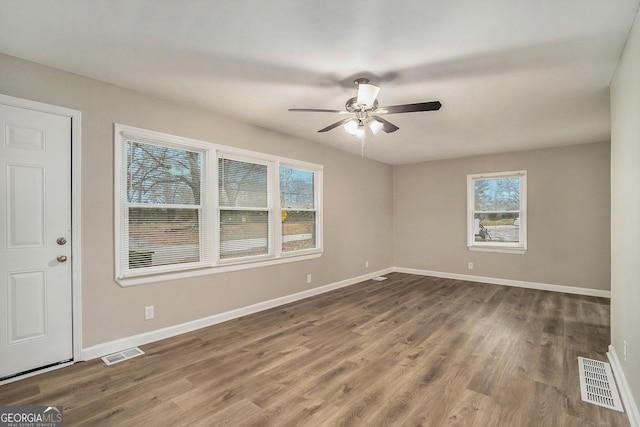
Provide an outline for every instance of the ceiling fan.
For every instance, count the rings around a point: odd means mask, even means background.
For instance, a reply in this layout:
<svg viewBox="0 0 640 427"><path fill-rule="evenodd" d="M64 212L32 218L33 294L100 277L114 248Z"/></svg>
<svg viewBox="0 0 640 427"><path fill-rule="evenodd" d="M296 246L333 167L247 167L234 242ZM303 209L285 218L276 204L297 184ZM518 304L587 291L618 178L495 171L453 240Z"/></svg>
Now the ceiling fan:
<svg viewBox="0 0 640 427"><path fill-rule="evenodd" d="M359 78L353 81L358 91L357 96L347 100L344 110L315 109L305 108L292 108L287 111L296 112L319 112L343 114L348 114L352 116L336 122L318 131L319 132L326 132L343 125L346 132L359 138L364 138L367 126L373 134L377 134L380 130L389 133L397 131L398 127L384 119L379 115L439 110L441 106L440 101L435 101L379 107L377 97L380 90L378 86L369 83L368 78Z"/></svg>

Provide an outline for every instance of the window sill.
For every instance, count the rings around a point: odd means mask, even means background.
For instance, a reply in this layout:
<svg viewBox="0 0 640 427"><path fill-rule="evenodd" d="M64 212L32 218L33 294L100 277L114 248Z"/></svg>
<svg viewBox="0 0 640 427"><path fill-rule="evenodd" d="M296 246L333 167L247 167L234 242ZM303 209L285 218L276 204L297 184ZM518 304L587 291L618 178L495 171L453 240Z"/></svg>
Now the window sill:
<svg viewBox="0 0 640 427"><path fill-rule="evenodd" d="M285 255L279 258L250 262L237 262L233 264L221 265L210 267L166 273L159 273L132 277L116 278L115 280L118 285L122 287L134 286L158 282L180 279L223 273L262 267L307 260L318 258L322 256L322 251L297 255Z"/></svg>
<svg viewBox="0 0 640 427"><path fill-rule="evenodd" d="M523 254L527 252L527 249L522 247L517 247L495 246L468 246L469 250L473 251L484 252L504 253L513 254Z"/></svg>

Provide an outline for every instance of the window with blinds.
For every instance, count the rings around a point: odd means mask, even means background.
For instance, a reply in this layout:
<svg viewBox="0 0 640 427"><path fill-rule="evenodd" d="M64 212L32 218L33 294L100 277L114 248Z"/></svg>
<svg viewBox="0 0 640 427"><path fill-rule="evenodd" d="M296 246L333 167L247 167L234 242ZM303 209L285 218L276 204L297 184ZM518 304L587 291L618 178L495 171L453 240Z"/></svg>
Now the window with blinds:
<svg viewBox="0 0 640 427"><path fill-rule="evenodd" d="M316 257L322 253L321 199L322 166L214 144L116 124L115 129L115 213L116 279L122 286L160 280L170 273L180 273L170 277L186 277L220 271L228 271Z"/></svg>
<svg viewBox="0 0 640 427"><path fill-rule="evenodd" d="M506 251L523 253L527 249L526 232L526 171L492 173L468 175L468 247L473 250Z"/></svg>
<svg viewBox="0 0 640 427"><path fill-rule="evenodd" d="M219 256L221 260L269 254L269 203L268 180L268 165L249 161L222 157L218 159L219 219Z"/></svg>
<svg viewBox="0 0 640 427"><path fill-rule="evenodd" d="M182 149L125 136L124 153L124 160L126 167L126 191L122 192L121 215L124 219L123 237L125 261L125 271L165 266L176 264L198 264L203 261L201 220L203 213L203 153L192 149Z"/></svg>
<svg viewBox="0 0 640 427"><path fill-rule="evenodd" d="M282 238L282 252L289 252L316 248L316 195L315 191L316 185L315 180L316 176L314 171L285 166L280 166L279 174L280 188L280 201L282 224L281 228Z"/></svg>

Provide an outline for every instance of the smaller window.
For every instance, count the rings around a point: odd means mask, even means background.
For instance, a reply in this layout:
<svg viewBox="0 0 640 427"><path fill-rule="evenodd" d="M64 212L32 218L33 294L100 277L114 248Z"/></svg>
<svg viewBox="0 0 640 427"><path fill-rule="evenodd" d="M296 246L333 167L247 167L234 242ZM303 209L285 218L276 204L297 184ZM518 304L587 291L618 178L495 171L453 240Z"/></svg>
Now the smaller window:
<svg viewBox="0 0 640 427"><path fill-rule="evenodd" d="M472 250L517 253L523 253L527 250L526 193L526 171L505 172L468 175L467 179L468 201L468 241L467 245Z"/></svg>
<svg viewBox="0 0 640 427"><path fill-rule="evenodd" d="M284 253L317 248L317 217L316 186L317 172L291 167L281 166L279 175L280 185L280 201L282 225L282 252Z"/></svg>

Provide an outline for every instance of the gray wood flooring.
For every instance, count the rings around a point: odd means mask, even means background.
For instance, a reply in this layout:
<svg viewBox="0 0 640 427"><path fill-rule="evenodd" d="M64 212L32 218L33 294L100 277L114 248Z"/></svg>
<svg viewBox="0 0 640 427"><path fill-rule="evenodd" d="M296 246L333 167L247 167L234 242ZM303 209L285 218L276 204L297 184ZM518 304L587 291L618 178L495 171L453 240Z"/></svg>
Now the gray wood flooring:
<svg viewBox="0 0 640 427"><path fill-rule="evenodd" d="M141 347L147 354L109 367L100 360L89 361L0 387L0 405L64 405L65 426L85 425L128 426L344 426L629 426L626 414L581 402L577 358L582 356L605 361L609 338L609 303L607 299L394 273L384 282L368 281L332 292Z"/></svg>

